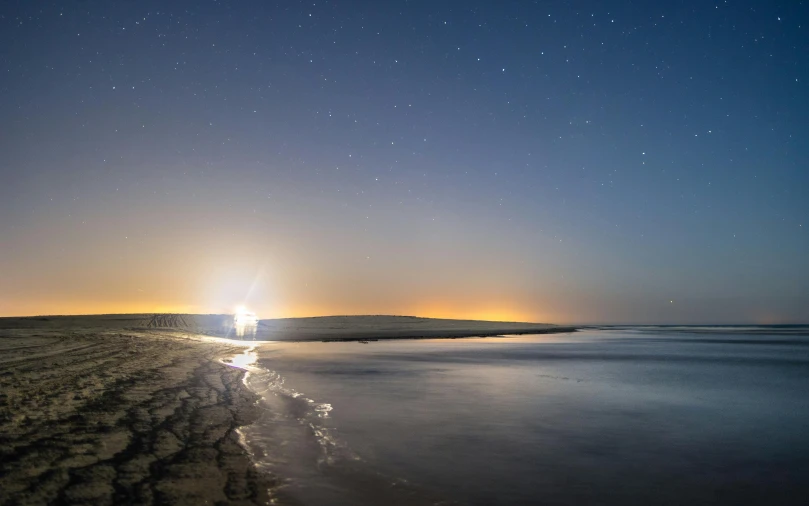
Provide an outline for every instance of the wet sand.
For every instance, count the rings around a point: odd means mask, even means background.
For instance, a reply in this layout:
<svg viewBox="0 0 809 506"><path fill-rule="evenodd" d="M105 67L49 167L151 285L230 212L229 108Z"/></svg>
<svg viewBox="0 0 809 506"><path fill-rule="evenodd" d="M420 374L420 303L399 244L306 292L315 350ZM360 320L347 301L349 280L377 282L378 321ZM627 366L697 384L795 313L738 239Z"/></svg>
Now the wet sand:
<svg viewBox="0 0 809 506"><path fill-rule="evenodd" d="M239 353L241 348L226 344L203 342L176 332L131 331L0 329L0 504L39 504L54 503L81 504L266 504L269 499L267 491L276 484L273 477L257 473L238 440L237 427L251 423L256 416L255 396L242 386L243 371L219 363L218 358Z"/></svg>

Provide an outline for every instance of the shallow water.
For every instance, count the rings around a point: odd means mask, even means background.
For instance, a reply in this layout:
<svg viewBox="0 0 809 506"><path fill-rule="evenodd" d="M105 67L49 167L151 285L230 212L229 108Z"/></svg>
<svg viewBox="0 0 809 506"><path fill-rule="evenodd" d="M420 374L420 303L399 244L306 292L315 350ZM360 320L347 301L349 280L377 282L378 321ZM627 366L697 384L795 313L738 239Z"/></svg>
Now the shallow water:
<svg viewBox="0 0 809 506"><path fill-rule="evenodd" d="M267 411L257 424L243 429L245 441L262 467L288 479L280 493L308 504L505 504L807 504L809 482L809 327L627 327L618 329L596 329L567 334L475 339L325 343L272 343L258 346L247 386L262 394Z"/></svg>

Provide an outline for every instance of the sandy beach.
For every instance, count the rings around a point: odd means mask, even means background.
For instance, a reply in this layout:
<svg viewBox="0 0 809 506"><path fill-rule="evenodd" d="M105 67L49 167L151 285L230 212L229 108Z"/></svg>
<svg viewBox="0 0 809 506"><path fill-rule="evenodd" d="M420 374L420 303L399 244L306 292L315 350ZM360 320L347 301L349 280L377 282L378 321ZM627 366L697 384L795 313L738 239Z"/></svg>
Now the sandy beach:
<svg viewBox="0 0 809 506"><path fill-rule="evenodd" d="M267 504L267 490L274 485L273 477L257 473L239 443L236 428L249 423L255 416L255 397L242 386L243 371L221 364L218 359L239 353L240 347L203 341L180 333L93 329L63 331L33 326L27 329L0 329L0 504L44 504L52 502L74 504Z"/></svg>
<svg viewBox="0 0 809 506"><path fill-rule="evenodd" d="M243 386L244 371L226 364L230 358L243 352L243 342L209 337L228 333L228 318L221 315L111 315L107 316L10 318L0 320L0 504L267 504L279 478L256 470L239 442L238 427L250 424L258 415L257 397ZM288 340L355 340L373 338L457 337L521 331L542 332L570 330L546 325L454 321L398 317L336 317L260 321L258 338Z"/></svg>

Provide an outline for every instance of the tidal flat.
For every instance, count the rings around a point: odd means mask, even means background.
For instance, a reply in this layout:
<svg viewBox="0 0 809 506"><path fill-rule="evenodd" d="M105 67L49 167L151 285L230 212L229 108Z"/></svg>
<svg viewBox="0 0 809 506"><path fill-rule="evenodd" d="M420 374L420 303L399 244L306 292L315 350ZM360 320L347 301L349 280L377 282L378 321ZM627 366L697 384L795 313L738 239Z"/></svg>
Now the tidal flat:
<svg viewBox="0 0 809 506"><path fill-rule="evenodd" d="M0 504L199 504L203 503L240 504L295 503L284 496L282 478L266 470L259 471L244 447L239 428L253 424L266 408L244 384L246 371L230 362L252 344L237 338L231 317L224 315L144 315L56 316L0 319ZM554 326L525 324L501 324L399 317L335 317L260 321L258 331L237 337L252 339L299 340L359 340L377 338L440 336L459 337L472 334L521 330L547 332Z"/></svg>

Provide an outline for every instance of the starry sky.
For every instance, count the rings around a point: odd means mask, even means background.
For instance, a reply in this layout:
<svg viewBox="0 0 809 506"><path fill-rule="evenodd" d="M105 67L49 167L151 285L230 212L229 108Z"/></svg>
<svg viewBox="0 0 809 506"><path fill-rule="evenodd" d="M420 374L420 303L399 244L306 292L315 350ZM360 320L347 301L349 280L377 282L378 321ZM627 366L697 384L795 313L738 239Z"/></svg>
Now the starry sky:
<svg viewBox="0 0 809 506"><path fill-rule="evenodd" d="M780 323L809 322L809 3L797 0L553 1L155 1L87 0L63 2L5 0L0 13L0 315L136 312L228 312L242 302L264 318L336 314L412 314L424 316L585 323Z"/></svg>

